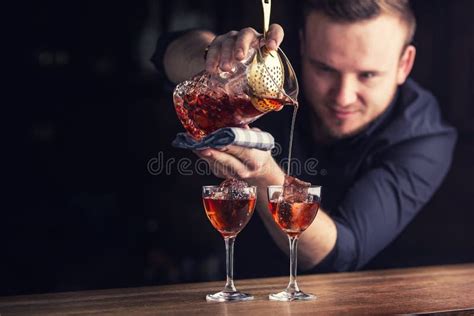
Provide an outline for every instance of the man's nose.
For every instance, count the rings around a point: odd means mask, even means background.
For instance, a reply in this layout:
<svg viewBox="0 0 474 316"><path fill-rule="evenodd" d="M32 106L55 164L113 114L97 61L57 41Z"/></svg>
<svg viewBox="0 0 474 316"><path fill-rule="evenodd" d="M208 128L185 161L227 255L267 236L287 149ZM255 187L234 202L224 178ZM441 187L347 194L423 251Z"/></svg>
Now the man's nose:
<svg viewBox="0 0 474 316"><path fill-rule="evenodd" d="M357 101L357 83L355 79L348 76L343 76L339 78L337 85L334 88L334 100L337 106L344 107L351 105Z"/></svg>

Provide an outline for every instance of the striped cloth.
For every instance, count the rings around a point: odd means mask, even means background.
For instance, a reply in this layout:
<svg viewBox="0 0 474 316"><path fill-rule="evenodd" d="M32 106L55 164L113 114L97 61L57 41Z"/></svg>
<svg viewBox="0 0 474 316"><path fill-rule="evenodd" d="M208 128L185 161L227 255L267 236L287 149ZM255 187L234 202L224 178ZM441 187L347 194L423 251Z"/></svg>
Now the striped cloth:
<svg viewBox="0 0 474 316"><path fill-rule="evenodd" d="M274 148L274 139L272 135L266 132L233 127L228 127L219 129L205 137L200 141L196 141L186 133L178 133L172 143L174 147L186 149L202 150L208 148L221 148L231 144L249 148L254 148L266 151L270 150Z"/></svg>

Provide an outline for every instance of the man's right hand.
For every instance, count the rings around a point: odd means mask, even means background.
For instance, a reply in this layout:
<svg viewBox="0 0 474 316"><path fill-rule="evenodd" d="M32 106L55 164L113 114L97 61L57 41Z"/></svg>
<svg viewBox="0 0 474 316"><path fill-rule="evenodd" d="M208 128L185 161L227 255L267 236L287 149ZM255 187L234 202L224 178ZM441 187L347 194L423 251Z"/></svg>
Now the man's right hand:
<svg viewBox="0 0 474 316"><path fill-rule="evenodd" d="M167 48L163 58L164 66L167 77L173 82L178 83L191 77L205 68L208 72L215 73L219 67L222 71L230 71L234 63L245 58L250 47L256 47L263 38L261 34L254 29L249 27L238 31L231 31L225 34L217 36L208 31L198 30L189 32L170 43ZM277 24L271 24L265 42L266 47L270 50L276 50L283 40L284 34L282 27ZM202 58L206 46L208 49L206 61Z"/></svg>
<svg viewBox="0 0 474 316"><path fill-rule="evenodd" d="M216 36L209 46L205 65L207 72L214 72L219 68L224 71L230 71L235 62L243 60L246 56L250 47L257 48L260 41L264 41L265 46L270 50L276 50L282 42L284 35L283 28L277 24L271 24L266 35L266 39L263 39L263 36L254 29L249 27L238 31L231 31L222 35Z"/></svg>

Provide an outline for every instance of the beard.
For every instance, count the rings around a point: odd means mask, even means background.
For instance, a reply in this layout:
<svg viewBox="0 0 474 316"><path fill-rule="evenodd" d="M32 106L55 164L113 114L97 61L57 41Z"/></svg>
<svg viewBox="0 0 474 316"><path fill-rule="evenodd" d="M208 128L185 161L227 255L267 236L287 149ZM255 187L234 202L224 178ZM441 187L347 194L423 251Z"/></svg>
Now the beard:
<svg viewBox="0 0 474 316"><path fill-rule="evenodd" d="M313 132L318 139L328 143L337 141L352 137L360 133L366 129L370 124L373 120L370 121L348 132L345 132L337 128L338 127L344 124L343 120L336 120L335 122L336 128L329 123L322 119L322 116L317 109L313 109L312 113L313 125Z"/></svg>

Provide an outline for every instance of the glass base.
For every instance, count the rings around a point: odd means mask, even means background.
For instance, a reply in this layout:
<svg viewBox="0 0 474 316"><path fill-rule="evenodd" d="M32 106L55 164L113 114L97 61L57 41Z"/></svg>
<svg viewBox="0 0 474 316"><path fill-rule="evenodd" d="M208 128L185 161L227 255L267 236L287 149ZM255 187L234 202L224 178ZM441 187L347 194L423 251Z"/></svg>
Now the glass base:
<svg viewBox="0 0 474 316"><path fill-rule="evenodd" d="M236 291L237 292L225 292L221 291L214 294L209 294L206 296L206 300L209 301L221 302L232 301L243 301L252 300L255 298L251 295L247 294Z"/></svg>
<svg viewBox="0 0 474 316"><path fill-rule="evenodd" d="M283 291L278 293L269 295L269 299L275 301L286 301L307 300L312 300L316 299L316 296L311 294L307 294L300 291L295 292L291 292Z"/></svg>

